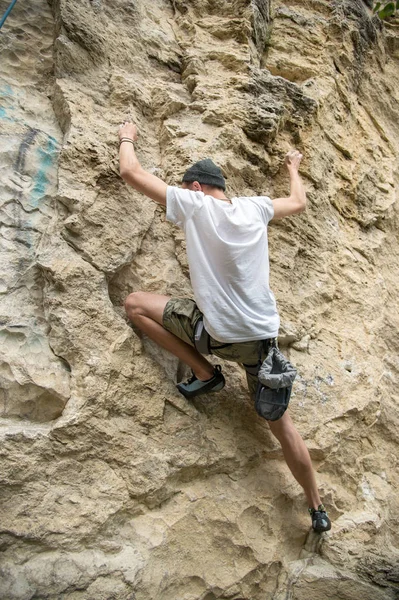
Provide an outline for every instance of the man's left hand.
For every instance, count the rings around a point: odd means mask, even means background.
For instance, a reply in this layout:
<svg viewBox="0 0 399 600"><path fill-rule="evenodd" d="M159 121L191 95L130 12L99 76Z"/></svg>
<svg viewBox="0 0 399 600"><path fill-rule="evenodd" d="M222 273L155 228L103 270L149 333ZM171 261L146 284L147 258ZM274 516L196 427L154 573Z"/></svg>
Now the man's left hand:
<svg viewBox="0 0 399 600"><path fill-rule="evenodd" d="M285 159L285 163L286 165L288 170L294 170L298 171L299 169L300 163L303 157L303 156L298 150L292 149L294 150L289 151L286 156Z"/></svg>

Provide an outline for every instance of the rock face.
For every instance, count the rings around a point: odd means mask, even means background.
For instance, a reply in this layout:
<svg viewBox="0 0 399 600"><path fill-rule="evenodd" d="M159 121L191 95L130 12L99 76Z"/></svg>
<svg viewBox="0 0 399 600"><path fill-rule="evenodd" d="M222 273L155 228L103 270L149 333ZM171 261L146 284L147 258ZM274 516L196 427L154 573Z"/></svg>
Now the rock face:
<svg viewBox="0 0 399 600"><path fill-rule="evenodd" d="M36 0L29 9L23 8L12 14L12 27L1 39L2 71L0 83L2 139L0 154L0 170L2 181L0 225L1 229L0 288L0 397L1 415L9 420L20 417L33 422L46 422L60 417L70 396L69 384L70 374L67 364L55 354L48 336L48 323L43 305L43 275L36 256L43 245L52 248L56 242L54 227L57 220L55 201L57 190L57 167L62 135L48 96L53 82L52 40L54 27L50 9Z"/></svg>
<svg viewBox="0 0 399 600"><path fill-rule="evenodd" d="M80 600L393 600L399 597L398 443L399 319L395 303L399 293L398 203L399 105L399 22L384 24L371 14L371 2L359 0L153 0L50 0L17 2L1 33L1 214L0 334L1 532L0 597L9 600L51 599ZM224 364L228 382L223 393L188 404L173 387L184 370L177 360L136 335L124 318L123 299L132 291L143 290L170 295L191 295L183 234L164 220L164 210L122 183L118 173L116 127L128 117L139 125L138 155L144 167L176 185L190 162L210 156L224 169L230 194L286 195L288 181L282 164L286 150L296 146L305 154L302 171L310 204L306 213L270 225L271 280L282 317L280 345L300 371L289 409L312 454L323 498L334 522L332 532L322 537L310 533L305 498L285 465L280 447L249 402L240 366Z"/></svg>

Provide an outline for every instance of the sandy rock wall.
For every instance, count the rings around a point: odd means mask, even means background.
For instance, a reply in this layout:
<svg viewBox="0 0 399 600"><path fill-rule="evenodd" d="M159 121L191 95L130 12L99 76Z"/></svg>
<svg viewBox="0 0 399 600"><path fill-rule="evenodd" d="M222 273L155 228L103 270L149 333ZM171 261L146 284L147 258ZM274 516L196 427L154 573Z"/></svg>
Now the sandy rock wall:
<svg viewBox="0 0 399 600"><path fill-rule="evenodd" d="M398 423L399 325L395 301L399 289L397 226L399 110L398 23L382 25L363 0L234 0L165 1L37 0L17 3L1 36L1 176L1 315L0 382L2 463L0 597L9 600L40 598L76 600L211 600L394 599L399 596L397 466ZM302 170L310 205L304 214L272 224L270 231L272 283L282 317L280 344L300 370L290 411L312 454L323 498L334 521L333 531L322 538L310 533L303 492L290 476L279 447L247 398L242 370L226 363L227 385L220 395L188 404L173 387L185 368L147 340L141 341L125 321L121 304L128 293L139 289L171 295L191 295L183 234L164 220L164 210L126 186L118 175L116 130L124 118L135 119L140 131L137 153L144 167L176 185L190 162L209 156L219 163L225 173L230 194L267 194L274 198L287 193L287 177L282 165L285 152L295 145L305 154Z"/></svg>
<svg viewBox="0 0 399 600"><path fill-rule="evenodd" d="M40 2L33 2L30 8L18 8L13 15L13 27L0 40L2 61L0 88L1 106L0 110L1 128L0 170L2 181L1 207L0 312L0 398L1 414L9 419L22 418L37 422L50 421L60 416L70 396L68 365L53 352L48 337L48 326L43 307L43 278L35 256L43 244L52 245L53 222L58 218L54 200L57 190L57 168L62 136L49 97L53 82L53 46L54 26L50 8Z"/></svg>

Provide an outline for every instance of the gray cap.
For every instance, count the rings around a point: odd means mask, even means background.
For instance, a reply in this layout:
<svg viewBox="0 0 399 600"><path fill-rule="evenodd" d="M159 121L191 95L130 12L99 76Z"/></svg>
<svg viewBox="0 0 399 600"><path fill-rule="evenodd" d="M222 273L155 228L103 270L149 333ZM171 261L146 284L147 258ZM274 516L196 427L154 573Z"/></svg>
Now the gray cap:
<svg viewBox="0 0 399 600"><path fill-rule="evenodd" d="M204 159L193 164L184 174L182 181L189 183L196 181L201 184L218 187L225 190L226 184L220 168L210 159Z"/></svg>

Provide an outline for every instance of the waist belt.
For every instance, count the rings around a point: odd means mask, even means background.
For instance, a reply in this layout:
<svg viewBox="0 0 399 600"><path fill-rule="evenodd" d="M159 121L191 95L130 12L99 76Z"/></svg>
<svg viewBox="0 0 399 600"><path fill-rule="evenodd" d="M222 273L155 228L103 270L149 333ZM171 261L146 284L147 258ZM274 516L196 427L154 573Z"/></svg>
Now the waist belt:
<svg viewBox="0 0 399 600"><path fill-rule="evenodd" d="M256 365L251 365L243 364L243 368L244 367L246 372L251 375L257 376L260 369L261 364L257 363Z"/></svg>
<svg viewBox="0 0 399 600"><path fill-rule="evenodd" d="M212 354L210 343L211 338L204 326L203 318L201 316L196 323L194 330L194 346L199 353L203 355L208 355ZM257 375L261 366L262 362L261 358L263 349L266 355L271 344L276 346L277 338L271 338L260 341L262 342L259 353L258 363L255 365L250 365L242 364L247 372L252 375ZM232 345L232 343L226 343L216 348L220 349Z"/></svg>
<svg viewBox="0 0 399 600"><path fill-rule="evenodd" d="M203 319L199 318L195 326L194 333L194 344L197 351L203 355L207 355L211 354L210 345L210 335L206 330L204 326Z"/></svg>
<svg viewBox="0 0 399 600"><path fill-rule="evenodd" d="M212 354L211 343L211 337L204 327L203 319L204 318L200 317L197 322L194 329L194 345L198 352L204 355L208 355ZM217 350L228 347L232 345L232 343L223 343L215 342L219 345L213 347Z"/></svg>

